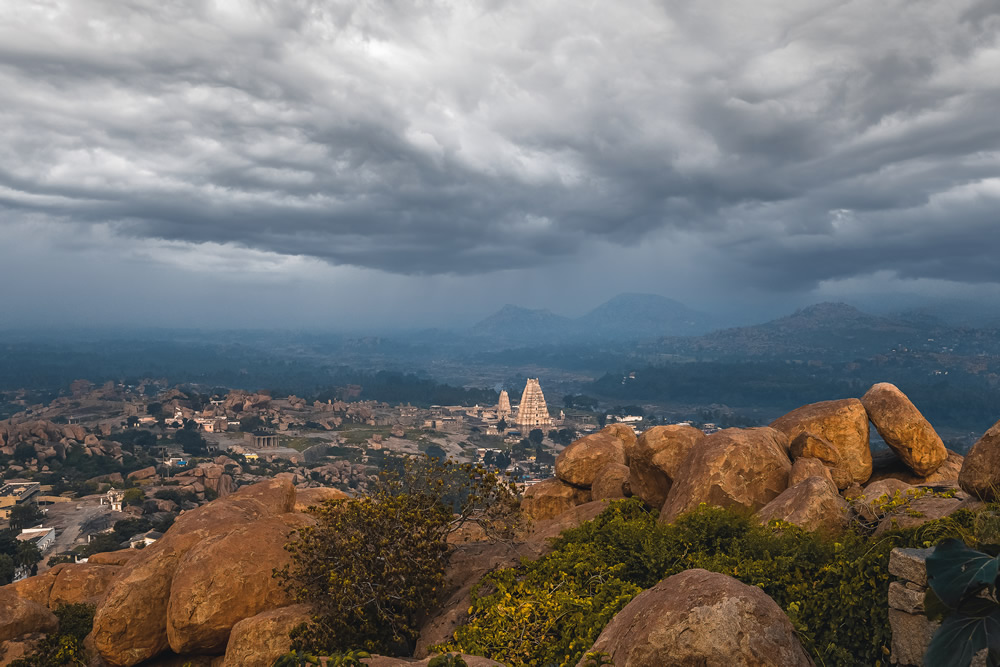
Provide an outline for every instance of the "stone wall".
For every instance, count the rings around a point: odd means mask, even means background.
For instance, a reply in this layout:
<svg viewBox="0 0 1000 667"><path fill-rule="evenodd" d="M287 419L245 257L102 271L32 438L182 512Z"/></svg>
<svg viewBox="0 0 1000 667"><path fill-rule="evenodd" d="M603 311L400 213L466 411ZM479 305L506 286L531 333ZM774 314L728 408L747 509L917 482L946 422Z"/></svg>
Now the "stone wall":
<svg viewBox="0 0 1000 667"><path fill-rule="evenodd" d="M929 621L924 614L924 597L927 587L926 559L934 549L910 549L896 548L890 554L889 573L898 579L890 583L888 596L890 625L892 634L890 664L912 667L924 666L923 657L930 640L941 623ZM972 667L986 667L985 650L972 661Z"/></svg>

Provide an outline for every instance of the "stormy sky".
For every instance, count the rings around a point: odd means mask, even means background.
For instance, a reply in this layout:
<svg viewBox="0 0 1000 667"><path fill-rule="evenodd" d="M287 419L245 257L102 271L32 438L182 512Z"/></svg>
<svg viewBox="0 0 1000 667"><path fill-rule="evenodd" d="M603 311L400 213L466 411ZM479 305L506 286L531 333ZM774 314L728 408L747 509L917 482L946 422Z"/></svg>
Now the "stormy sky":
<svg viewBox="0 0 1000 667"><path fill-rule="evenodd" d="M659 293L704 310L777 313L814 301L900 293L977 301L1000 297L1000 5L993 0L759 0L584 2L564 0L359 1L273 0L0 0L0 278L5 286L4 325L138 324L192 326L419 326L472 322L508 302L574 316L623 291Z"/></svg>

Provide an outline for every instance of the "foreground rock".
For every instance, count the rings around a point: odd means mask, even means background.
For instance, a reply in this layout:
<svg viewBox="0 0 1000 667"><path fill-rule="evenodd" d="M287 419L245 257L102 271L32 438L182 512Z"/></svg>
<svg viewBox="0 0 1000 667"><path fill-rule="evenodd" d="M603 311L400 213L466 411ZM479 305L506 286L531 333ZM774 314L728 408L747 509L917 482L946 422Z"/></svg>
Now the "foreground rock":
<svg viewBox="0 0 1000 667"><path fill-rule="evenodd" d="M290 631L310 618L308 605L294 605L287 607L270 610L242 620L233 626L229 642L226 647L224 667L271 667L277 658L291 650Z"/></svg>
<svg viewBox="0 0 1000 667"><path fill-rule="evenodd" d="M296 491L296 499L294 510L298 512L304 512L311 506L317 506L328 500L347 499L351 497L346 493L336 488L324 487L314 487L316 488L301 489Z"/></svg>
<svg viewBox="0 0 1000 667"><path fill-rule="evenodd" d="M959 484L964 491L984 501L994 501L1000 499L1000 421L990 428L970 450L966 456L958 478Z"/></svg>
<svg viewBox="0 0 1000 667"><path fill-rule="evenodd" d="M837 492L836 488L826 477L814 476L805 479L786 490L760 510L758 516L763 524L771 520L779 520L793 524L805 530L831 534L841 532L849 523L848 504Z"/></svg>
<svg viewBox="0 0 1000 667"><path fill-rule="evenodd" d="M116 565L93 563L88 562L76 564L66 564L58 573L50 592L48 605L52 610L63 604L72 604L83 603L96 604L108 589L122 568Z"/></svg>
<svg viewBox="0 0 1000 667"><path fill-rule="evenodd" d="M525 491L521 505L521 509L528 518L538 521L554 518L578 505L589 502L591 498L590 491L569 485L557 478L551 478L532 485Z"/></svg>
<svg viewBox="0 0 1000 667"><path fill-rule="evenodd" d="M49 609L35 602L19 597L9 586L0 587L0 642L8 641L29 633L47 633L56 630L59 622Z"/></svg>
<svg viewBox="0 0 1000 667"><path fill-rule="evenodd" d="M590 489L599 471L609 464L629 465L626 449L634 449L636 442L636 437L631 429L615 424L607 427L596 433L580 438L561 451L556 459L555 470L557 478L568 484L581 488Z"/></svg>
<svg viewBox="0 0 1000 667"><path fill-rule="evenodd" d="M664 667L698 665L713 665L737 667L807 666L813 664L797 639L793 626L777 604L761 590L720 574L695 568L670 577L636 597L618 613L604 629L590 651L607 653L615 666L642 667Z"/></svg>
<svg viewBox="0 0 1000 667"><path fill-rule="evenodd" d="M816 476L828 481L836 494L839 490L832 477L830 469L819 459L810 457L794 459L788 480L789 488L808 478Z"/></svg>
<svg viewBox="0 0 1000 667"><path fill-rule="evenodd" d="M886 443L913 472L921 476L927 476L936 471L947 459L948 454L941 439L930 424L908 398L894 385L887 383L881 383L873 386L861 400L870 419Z"/></svg>
<svg viewBox="0 0 1000 667"><path fill-rule="evenodd" d="M264 519L239 527L224 535L211 538L191 548L179 563L172 582L167 614L167 635L171 649L178 654L215 654L224 652L231 629L239 621L269 609L290 605L292 601L272 574L274 568L280 568L289 561L289 554L283 549L295 530L311 522L307 515L292 513Z"/></svg>
<svg viewBox="0 0 1000 667"><path fill-rule="evenodd" d="M869 441L869 419L862 402L854 398L816 403L800 407L772 422L771 427L781 431L788 437L790 445L802 433L808 433L832 446L837 454L823 453L814 448L800 454L834 461L832 475L839 488L846 488L853 482L862 483L870 477L872 470L872 460Z"/></svg>
<svg viewBox="0 0 1000 667"><path fill-rule="evenodd" d="M129 667L157 655L168 648L167 620L172 581L178 565L188 551L212 537L225 533L258 519L291 511L295 501L295 489L289 480L271 480L241 489L230 496L182 514L164 536L124 566L98 606L95 614L93 636L95 647L106 662L119 667Z"/></svg>
<svg viewBox="0 0 1000 667"><path fill-rule="evenodd" d="M661 512L660 521L673 521L678 515L695 509L702 503L721 507L741 506L756 511L775 498L787 488L791 464L786 452L788 447L787 437L780 431L770 428L728 429L709 435L695 447L678 470L677 476Z"/></svg>
<svg viewBox="0 0 1000 667"><path fill-rule="evenodd" d="M875 457L875 465L873 475L868 482L873 482L890 478L899 480L911 485L957 485L959 481L959 475L964 463L964 457L956 452L947 449L947 458L936 471L926 476L917 475L893 453L889 451Z"/></svg>
<svg viewBox="0 0 1000 667"><path fill-rule="evenodd" d="M662 507L680 467L687 455L706 436L701 430L685 425L656 426L645 431L638 439L629 461L630 477L629 481L631 491L650 507L658 509Z"/></svg>

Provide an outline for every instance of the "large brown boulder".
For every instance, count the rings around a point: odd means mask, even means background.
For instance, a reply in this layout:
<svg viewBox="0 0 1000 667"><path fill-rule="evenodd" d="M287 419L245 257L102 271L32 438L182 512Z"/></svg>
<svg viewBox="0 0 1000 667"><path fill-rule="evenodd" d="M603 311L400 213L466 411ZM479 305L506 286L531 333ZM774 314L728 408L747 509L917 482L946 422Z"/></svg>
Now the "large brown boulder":
<svg viewBox="0 0 1000 667"><path fill-rule="evenodd" d="M3 612L0 616L0 642L7 641L29 633L48 633L56 630L59 622L49 609L33 601L20 597L8 586L0 587L0 608Z"/></svg>
<svg viewBox="0 0 1000 667"><path fill-rule="evenodd" d="M591 496L594 501L626 498L632 494L629 485L630 467L620 464L612 463L598 471L591 488Z"/></svg>
<svg viewBox="0 0 1000 667"><path fill-rule="evenodd" d="M756 511L775 498L787 488L791 464L787 454L787 437L780 431L767 427L747 429L726 429L708 436L694 448L681 466L661 512L660 521L671 522L679 515L695 509L702 503L723 507L740 506Z"/></svg>
<svg viewBox="0 0 1000 667"><path fill-rule="evenodd" d="M941 519L951 514L961 507L963 503L961 499L953 497L944 497L928 493L928 494L913 498L908 504L882 518L875 532L876 536L891 530L913 528L935 520Z"/></svg>
<svg viewBox="0 0 1000 667"><path fill-rule="evenodd" d="M805 530L827 533L835 533L843 530L849 523L848 504L838 493L831 481L821 476L813 476L805 479L786 490L760 510L758 517L763 524L775 519L793 524Z"/></svg>
<svg viewBox="0 0 1000 667"><path fill-rule="evenodd" d="M290 556L283 548L296 530L311 522L308 516L297 512L258 520L227 533L206 540L190 549L179 563L173 578L167 612L167 634L171 649L178 654L212 654L224 652L231 629L236 623L264 611L292 604L292 600L272 574L274 568L280 568L289 562Z"/></svg>
<svg viewBox="0 0 1000 667"><path fill-rule="evenodd" d="M640 436L629 460L631 491L647 505L657 509L662 508L679 468L693 447L705 438L705 434L700 430L686 425L655 426L647 430Z"/></svg>
<svg viewBox="0 0 1000 667"><path fill-rule="evenodd" d="M613 424L596 433L585 436L575 441L558 454L555 464L556 476L562 481L580 488L590 489L599 470L609 464L613 463L629 465L625 447L634 448L636 440L634 433L630 428L624 428L619 424Z"/></svg>
<svg viewBox="0 0 1000 667"><path fill-rule="evenodd" d="M544 543L551 539L557 538L564 531L581 525L586 522L594 519L608 507L609 501L605 500L596 500L572 508L555 517L533 523L530 530L524 539L528 542L540 542Z"/></svg>
<svg viewBox="0 0 1000 667"><path fill-rule="evenodd" d="M49 598L59 572L68 564L59 564L40 574L13 583L0 589L0 591L10 590L20 597L32 601L45 607L49 607Z"/></svg>
<svg viewBox="0 0 1000 667"><path fill-rule="evenodd" d="M992 501L1000 499L1000 422L997 422L984 434L970 450L966 456L958 478L959 484L964 491L984 501Z"/></svg>
<svg viewBox="0 0 1000 667"><path fill-rule="evenodd" d="M148 479L156 476L156 469L153 465L148 467L132 472L127 475L127 479L136 481Z"/></svg>
<svg viewBox="0 0 1000 667"><path fill-rule="evenodd" d="M692 665L724 665L728 667L788 667L809 666L813 664L797 639L794 627L779 606L758 587L747 585L725 575L694 568L667 578L640 594L621 610L604 629L590 651L607 653L613 665L624 667L686 667Z"/></svg>
<svg viewBox="0 0 1000 667"><path fill-rule="evenodd" d="M140 555L124 566L98 606L95 614L93 636L95 647L106 662L117 667L129 667L158 654L168 648L167 629L167 610L172 580L178 564L190 549L211 537L223 534L257 519L291 511L295 502L295 488L288 480L270 480L243 488L231 496L210 503L180 515L162 539L142 550Z"/></svg>
<svg viewBox="0 0 1000 667"><path fill-rule="evenodd" d="M226 649L223 667L271 667L278 658L291 650L290 630L310 620L310 609L308 605L300 604L266 611L240 621L234 625Z"/></svg>
<svg viewBox="0 0 1000 667"><path fill-rule="evenodd" d="M60 570L51 589L48 603L50 608L54 609L63 604L90 603L96 603L107 590L121 569L120 566L86 562L88 563L66 564Z"/></svg>
<svg viewBox="0 0 1000 667"><path fill-rule="evenodd" d="M869 442L869 418L862 403L855 398L809 404L796 409L772 422L771 427L783 432L789 439L790 446L801 433L808 433L829 443L836 451L836 458L830 453L820 454L818 443L813 443L812 451L803 454L823 459L835 459L833 477L841 490L854 482L862 483L870 477L872 470L872 459ZM803 447L809 443L804 441Z"/></svg>
<svg viewBox="0 0 1000 667"><path fill-rule="evenodd" d="M794 459L789 476L788 485L791 487L810 477L817 476L826 480L832 485L835 492L839 491L832 478L830 469L823 464L819 459L808 457Z"/></svg>
<svg viewBox="0 0 1000 667"><path fill-rule="evenodd" d="M948 454L941 439L930 424L908 398L896 386L889 383L880 383L873 386L861 399L867 414L886 443L908 467L918 475L926 476L936 471L947 459Z"/></svg>
<svg viewBox="0 0 1000 667"><path fill-rule="evenodd" d="M88 563L93 564L116 565L124 565L136 557L141 555L142 551L134 549L123 549L118 551L97 553L88 558Z"/></svg>
<svg viewBox="0 0 1000 667"><path fill-rule="evenodd" d="M591 501L590 491L569 485L556 478L551 478L537 483L531 486L524 492L521 509L528 518L538 521L553 518L577 505Z"/></svg>

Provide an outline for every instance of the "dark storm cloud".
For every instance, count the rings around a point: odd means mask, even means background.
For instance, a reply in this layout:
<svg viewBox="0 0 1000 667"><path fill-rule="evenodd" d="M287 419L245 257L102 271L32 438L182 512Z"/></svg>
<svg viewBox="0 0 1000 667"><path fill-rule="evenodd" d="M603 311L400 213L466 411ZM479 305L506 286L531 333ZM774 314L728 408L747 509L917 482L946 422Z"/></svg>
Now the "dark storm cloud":
<svg viewBox="0 0 1000 667"><path fill-rule="evenodd" d="M114 2L52 0L6 6L0 34L0 220L21 221L37 216L74 225L110 225L118 238L228 244L402 274L475 273L537 265L586 253L595 243L627 245L692 234L733 261L722 269L766 288L808 285L886 270L902 277L997 283L1000 123L1000 7L985 1L808 2L622 3L587 8L571 2L356 3L352 2Z"/></svg>

